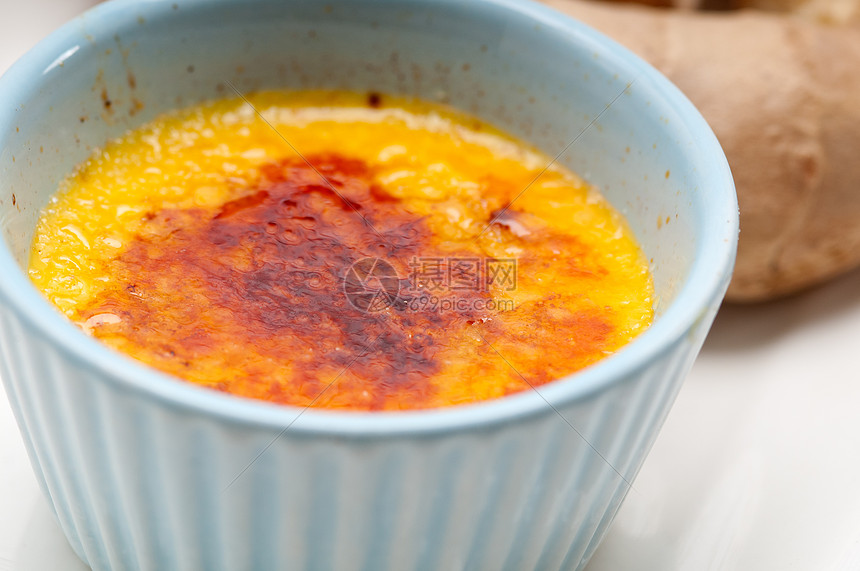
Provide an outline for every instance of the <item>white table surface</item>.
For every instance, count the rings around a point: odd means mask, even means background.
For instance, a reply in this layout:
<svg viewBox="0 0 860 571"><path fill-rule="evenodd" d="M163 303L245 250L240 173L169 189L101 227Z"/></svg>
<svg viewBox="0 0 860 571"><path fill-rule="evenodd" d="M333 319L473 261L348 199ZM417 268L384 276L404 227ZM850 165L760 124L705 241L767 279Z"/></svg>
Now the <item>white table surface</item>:
<svg viewBox="0 0 860 571"><path fill-rule="evenodd" d="M824 287L790 299L765 305L724 307L654 447L608 535L588 567L588 571L637 571L796 570L846 571L860 569L860 317L860 272L855 272ZM0 571L73 571L86 569L70 549L38 488L4 393L0 392ZM0 0L0 71L50 31L95 0Z"/></svg>

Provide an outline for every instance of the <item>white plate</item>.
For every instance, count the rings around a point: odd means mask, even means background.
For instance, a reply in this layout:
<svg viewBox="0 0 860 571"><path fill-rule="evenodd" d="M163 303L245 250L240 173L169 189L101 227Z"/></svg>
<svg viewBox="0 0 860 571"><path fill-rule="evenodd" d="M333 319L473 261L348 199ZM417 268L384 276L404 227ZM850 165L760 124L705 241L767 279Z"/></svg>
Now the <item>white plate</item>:
<svg viewBox="0 0 860 571"><path fill-rule="evenodd" d="M653 449L606 538L587 571L835 570L860 570L860 358L860 272L856 272L825 287L791 299L760 306L725 306ZM4 394L0 396L0 571L86 570L70 549L38 489ZM0 71L57 25L95 2L91 0L33 0L0 6Z"/></svg>
<svg viewBox="0 0 860 571"><path fill-rule="evenodd" d="M860 570L860 316L860 272L854 272L818 289L786 300L758 306L724 306L702 352L634 486L588 571L646 569L669 570Z"/></svg>

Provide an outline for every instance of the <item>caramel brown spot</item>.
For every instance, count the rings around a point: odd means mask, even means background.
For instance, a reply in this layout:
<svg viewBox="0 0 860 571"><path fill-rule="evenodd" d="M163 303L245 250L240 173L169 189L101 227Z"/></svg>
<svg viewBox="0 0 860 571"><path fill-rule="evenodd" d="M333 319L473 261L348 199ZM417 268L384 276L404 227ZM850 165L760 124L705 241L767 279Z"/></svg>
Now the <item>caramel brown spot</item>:
<svg viewBox="0 0 860 571"><path fill-rule="evenodd" d="M82 321L104 312L120 316L120 321L95 329L97 337L124 337L161 369L182 376L188 368L229 366L236 372L218 382L223 390L282 403L323 406L333 398L348 399L354 408L377 410L392 400L416 408L426 407L434 392L430 377L441 368L435 356L449 333L489 315L471 308L461 312L410 311L409 261L416 256L443 255L430 245L430 233L423 220L403 207L399 200L375 192L366 164L336 156L309 157L316 170L301 161L287 161L266 166L261 184L221 206L216 213L202 209L168 209L151 215L144 234L114 261L114 275L135 277L105 293L81 317ZM380 255L395 267L403 285L394 305L380 314L366 313L352 306L344 293L343 277L354 262ZM488 298L486 292L466 292L474 298ZM170 347L170 356L158 347ZM337 386L325 387L337 377ZM352 210L360 207L363 217Z"/></svg>

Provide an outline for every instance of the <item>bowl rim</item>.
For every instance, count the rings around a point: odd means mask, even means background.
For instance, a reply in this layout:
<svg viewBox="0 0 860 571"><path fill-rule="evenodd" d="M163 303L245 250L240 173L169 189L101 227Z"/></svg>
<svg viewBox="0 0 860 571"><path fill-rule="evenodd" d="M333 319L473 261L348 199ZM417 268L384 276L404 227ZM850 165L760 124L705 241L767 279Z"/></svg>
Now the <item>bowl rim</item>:
<svg viewBox="0 0 860 571"><path fill-rule="evenodd" d="M640 84L645 84L671 107L696 144L696 155L709 158L693 167L708 190L720 198L709 201L709 222L702 227L688 277L667 308L649 328L615 354L587 368L537 388L492 400L436 409L389 412L358 412L279 405L217 392L175 378L114 351L76 328L38 292L12 255L4 238L0 235L0 297L23 322L84 370L93 369L102 374L92 376L121 390L158 402L163 406L213 417L225 422L300 435L357 438L448 434L473 429L490 429L548 414L561 414L558 409L589 398L629 379L668 351L717 306L725 292L735 259L738 229L738 207L731 173L721 146L703 117L687 98L656 69L613 40L570 17L531 0L473 0L467 4L472 11L500 11L571 36L583 50L589 45L601 48L601 55L632 71ZM49 73L52 64L81 40L80 22L85 19L88 28L116 30L132 23L140 15L167 16L175 1L115 0L96 6L47 36L13 65L0 80L0 97L14 101ZM434 0L435 7L465 6L457 0ZM17 110L8 105L0 111L0 125ZM192 2L182 9L197 9L206 3ZM212 4L228 4L238 0L218 0ZM432 0L417 0L412 3L428 3Z"/></svg>

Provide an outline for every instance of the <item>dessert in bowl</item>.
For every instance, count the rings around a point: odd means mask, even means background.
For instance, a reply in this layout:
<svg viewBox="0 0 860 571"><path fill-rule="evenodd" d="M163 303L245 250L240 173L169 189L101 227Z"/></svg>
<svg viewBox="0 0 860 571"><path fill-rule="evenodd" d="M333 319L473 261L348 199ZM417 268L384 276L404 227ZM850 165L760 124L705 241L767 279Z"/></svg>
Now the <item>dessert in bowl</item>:
<svg viewBox="0 0 860 571"><path fill-rule="evenodd" d="M382 95L311 91L250 94L169 113L98 150L60 185L64 190L50 200L37 226L29 271L33 283L75 323L109 345L178 378L236 395L289 405L360 410L407 410L472 403L534 388L581 369L618 350L651 323L653 288L645 259L619 214L591 187L547 157L470 116L439 106Z"/></svg>
<svg viewBox="0 0 860 571"><path fill-rule="evenodd" d="M3 191L0 299L4 382L40 483L76 553L94 568L567 568L583 566L598 544L638 470L705 335L729 279L737 230L737 213L730 173L715 138L692 105L654 70L602 36L541 6L517 2L342 2L217 2L206 3L112 2L99 7L46 39L0 80ZM653 273L655 323L619 352L569 377L482 403L406 412L348 412L272 404L208 391L139 364L93 340L51 306L29 280L25 271L38 219L61 179L106 142L171 110L231 94L234 87L242 94L271 89L319 89L392 94L445 103L508 131L595 185L628 222Z"/></svg>

